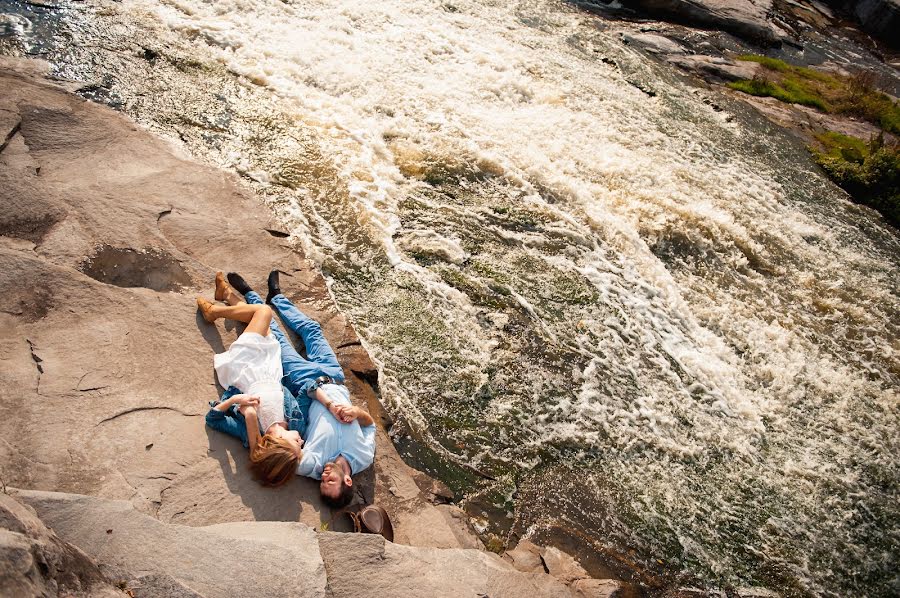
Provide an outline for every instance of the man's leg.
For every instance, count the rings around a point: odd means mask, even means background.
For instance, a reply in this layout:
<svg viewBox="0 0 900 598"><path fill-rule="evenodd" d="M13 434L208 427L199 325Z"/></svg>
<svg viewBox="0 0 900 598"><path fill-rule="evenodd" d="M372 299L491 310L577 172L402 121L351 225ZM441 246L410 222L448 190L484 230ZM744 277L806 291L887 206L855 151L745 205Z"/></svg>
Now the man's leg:
<svg viewBox="0 0 900 598"><path fill-rule="evenodd" d="M280 344L283 370L285 377L290 384L286 384L295 395L299 389L298 381L317 377L318 368L314 364L300 356L274 318L273 318L270 325L270 331ZM248 291L244 296L248 304L263 304L261 297L254 291Z"/></svg>
<svg viewBox="0 0 900 598"><path fill-rule="evenodd" d="M340 366L334 352L324 337L320 324L304 314L286 297L282 293L271 298L271 304L276 310L286 325L303 339L306 350L308 360L321 366L327 375L343 380L343 375Z"/></svg>

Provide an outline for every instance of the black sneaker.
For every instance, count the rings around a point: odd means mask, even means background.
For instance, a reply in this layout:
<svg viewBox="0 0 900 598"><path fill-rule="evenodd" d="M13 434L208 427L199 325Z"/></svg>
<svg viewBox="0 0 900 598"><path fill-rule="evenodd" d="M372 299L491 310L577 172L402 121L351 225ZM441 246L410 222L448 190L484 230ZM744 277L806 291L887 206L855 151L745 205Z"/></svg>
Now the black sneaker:
<svg viewBox="0 0 900 598"><path fill-rule="evenodd" d="M268 293L266 299L266 303L270 303L273 297L282 293L279 283L279 270L274 270L270 272L268 279Z"/></svg>
<svg viewBox="0 0 900 598"><path fill-rule="evenodd" d="M243 295L245 295L253 290L239 274L233 272L229 272L226 277L230 285L237 291Z"/></svg>

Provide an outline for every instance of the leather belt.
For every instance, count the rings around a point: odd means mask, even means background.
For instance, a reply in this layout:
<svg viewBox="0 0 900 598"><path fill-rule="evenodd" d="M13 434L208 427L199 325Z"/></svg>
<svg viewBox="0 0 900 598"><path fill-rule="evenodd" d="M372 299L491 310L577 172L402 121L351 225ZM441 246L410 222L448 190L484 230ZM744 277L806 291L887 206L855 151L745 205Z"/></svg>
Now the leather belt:
<svg viewBox="0 0 900 598"><path fill-rule="evenodd" d="M334 379L326 375L315 378L316 389L326 384L343 385L343 383Z"/></svg>

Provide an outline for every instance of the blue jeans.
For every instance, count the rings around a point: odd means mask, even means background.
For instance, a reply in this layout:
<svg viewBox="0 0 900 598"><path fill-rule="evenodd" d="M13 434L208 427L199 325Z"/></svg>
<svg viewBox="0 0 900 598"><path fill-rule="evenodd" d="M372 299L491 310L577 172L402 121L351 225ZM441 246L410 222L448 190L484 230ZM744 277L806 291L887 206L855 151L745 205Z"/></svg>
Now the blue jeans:
<svg viewBox="0 0 900 598"><path fill-rule="evenodd" d="M321 376L328 376L339 382L343 382L345 378L341 367L334 352L324 337L320 324L304 314L282 293L272 297L272 306L281 318L286 326L301 338L306 349L307 359L302 358L273 317L269 330L280 344L284 374L282 382L290 391L299 397L305 397L308 390L313 386L315 379ZM247 304L263 304L262 298L254 291L250 291L244 296Z"/></svg>

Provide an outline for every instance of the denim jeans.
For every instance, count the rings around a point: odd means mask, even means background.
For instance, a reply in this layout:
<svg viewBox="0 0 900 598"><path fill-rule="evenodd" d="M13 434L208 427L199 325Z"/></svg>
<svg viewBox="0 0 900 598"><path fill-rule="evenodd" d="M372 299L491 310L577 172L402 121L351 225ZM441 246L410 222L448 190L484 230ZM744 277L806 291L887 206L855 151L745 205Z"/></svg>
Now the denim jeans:
<svg viewBox="0 0 900 598"><path fill-rule="evenodd" d="M320 324L304 314L281 293L272 298L271 304L286 326L301 338L306 349L307 359L302 358L274 318L270 325L270 331L281 345L282 361L285 378L281 381L292 392L299 397L306 397L307 390L312 387L315 379L323 375L328 376L339 382L343 382L345 378L341 367L334 352L324 337ZM251 291L244 296L247 304L263 304L262 298L255 292Z"/></svg>

